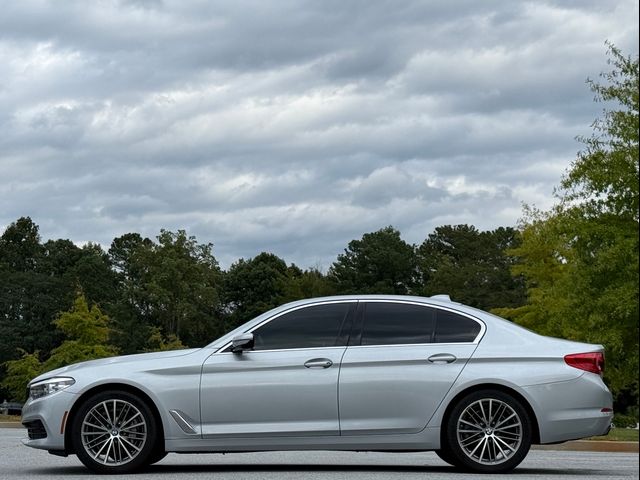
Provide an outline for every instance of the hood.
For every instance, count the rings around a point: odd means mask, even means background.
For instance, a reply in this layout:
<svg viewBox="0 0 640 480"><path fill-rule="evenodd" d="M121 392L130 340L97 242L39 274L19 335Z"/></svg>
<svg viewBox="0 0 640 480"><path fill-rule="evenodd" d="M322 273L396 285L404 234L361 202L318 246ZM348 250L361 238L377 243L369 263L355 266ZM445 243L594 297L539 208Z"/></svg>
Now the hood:
<svg viewBox="0 0 640 480"><path fill-rule="evenodd" d="M111 357L81 362L73 364L43 373L29 382L29 385L36 382L52 377L69 375L73 372L82 369L115 364L133 364L146 361L167 358L177 357L187 355L200 350L196 348L194 349L174 350L130 355Z"/></svg>

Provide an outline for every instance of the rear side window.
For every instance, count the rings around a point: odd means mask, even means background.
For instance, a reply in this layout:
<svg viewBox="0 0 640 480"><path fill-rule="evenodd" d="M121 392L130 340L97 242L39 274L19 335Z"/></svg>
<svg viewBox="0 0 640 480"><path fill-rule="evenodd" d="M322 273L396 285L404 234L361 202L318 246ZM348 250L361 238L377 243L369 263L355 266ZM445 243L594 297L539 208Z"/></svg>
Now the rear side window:
<svg viewBox="0 0 640 480"><path fill-rule="evenodd" d="M355 303L337 303L306 307L284 314L254 331L254 350L290 349L295 348L329 347L346 344L346 340L340 332L348 328L345 324L351 310L355 309Z"/></svg>
<svg viewBox="0 0 640 480"><path fill-rule="evenodd" d="M437 318L434 342L439 343L454 343L473 342L480 331L480 327L479 323L467 317L451 312L444 310L437 310Z"/></svg>
<svg viewBox="0 0 640 480"><path fill-rule="evenodd" d="M376 302L366 303L364 322L362 332L361 345L379 345L402 344L430 343L434 332L435 312L432 308L409 304Z"/></svg>

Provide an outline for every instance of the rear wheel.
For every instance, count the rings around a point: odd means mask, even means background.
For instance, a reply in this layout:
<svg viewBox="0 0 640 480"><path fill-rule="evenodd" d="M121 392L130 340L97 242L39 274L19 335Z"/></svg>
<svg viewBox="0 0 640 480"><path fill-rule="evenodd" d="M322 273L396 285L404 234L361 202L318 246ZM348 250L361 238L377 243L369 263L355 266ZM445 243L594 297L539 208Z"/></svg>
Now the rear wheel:
<svg viewBox="0 0 640 480"><path fill-rule="evenodd" d="M136 395L121 391L106 391L95 395L83 403L74 417L72 425L72 436L76 454L85 466L96 473L126 473L134 471L149 464L156 449L157 426L153 415L148 405Z"/></svg>
<svg viewBox="0 0 640 480"><path fill-rule="evenodd" d="M446 426L446 444L444 449L451 462L442 457L446 461L467 470L483 473L501 473L510 471L522 462L530 449L532 432L531 421L525 409L517 399L507 393L496 390L484 390L471 393L465 397L453 408Z"/></svg>

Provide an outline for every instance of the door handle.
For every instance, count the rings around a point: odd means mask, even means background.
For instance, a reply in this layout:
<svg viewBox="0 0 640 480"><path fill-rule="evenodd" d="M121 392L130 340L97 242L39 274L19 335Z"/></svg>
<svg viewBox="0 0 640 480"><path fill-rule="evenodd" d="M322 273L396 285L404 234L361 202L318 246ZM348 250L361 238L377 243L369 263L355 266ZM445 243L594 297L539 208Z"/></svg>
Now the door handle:
<svg viewBox="0 0 640 480"><path fill-rule="evenodd" d="M326 358L314 358L316 359L311 359L306 362L305 362L304 366L307 368L323 368L323 369L331 367L334 363L332 361Z"/></svg>
<svg viewBox="0 0 640 480"><path fill-rule="evenodd" d="M438 353L440 354L435 354L429 357L428 360L429 362L437 364L451 363L455 361L457 359L454 355L446 353Z"/></svg>

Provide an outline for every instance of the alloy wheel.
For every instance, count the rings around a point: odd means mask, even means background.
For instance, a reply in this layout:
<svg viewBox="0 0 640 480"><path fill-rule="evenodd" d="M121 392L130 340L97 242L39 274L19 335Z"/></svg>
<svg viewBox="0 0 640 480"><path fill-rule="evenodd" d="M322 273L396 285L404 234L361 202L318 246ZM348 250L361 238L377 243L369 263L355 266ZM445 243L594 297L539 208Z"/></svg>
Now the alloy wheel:
<svg viewBox="0 0 640 480"><path fill-rule="evenodd" d="M519 450L523 436L523 425L518 413L506 402L493 398L482 398L468 405L459 416L456 426L456 432L458 444L464 453L475 462L485 465L497 465L508 461Z"/></svg>
<svg viewBox="0 0 640 480"><path fill-rule="evenodd" d="M81 430L81 438L83 447L93 460L106 466L112 467L127 464L137 457L147 442L148 432L147 423L142 413L134 404L122 399L109 399L96 404L89 410L82 421Z"/></svg>

